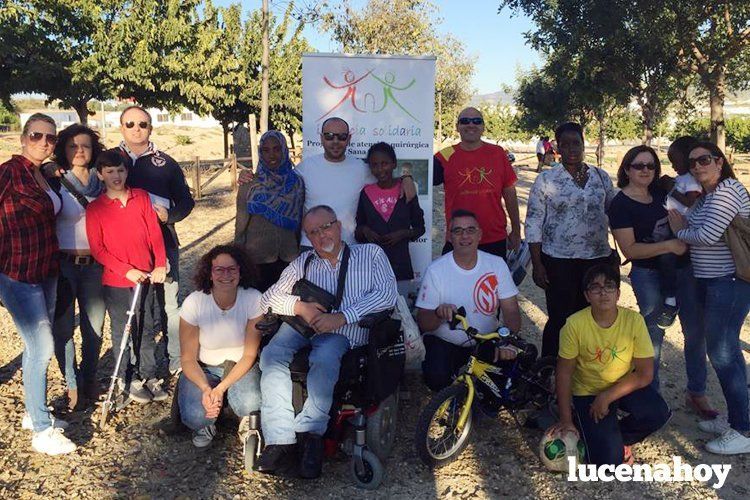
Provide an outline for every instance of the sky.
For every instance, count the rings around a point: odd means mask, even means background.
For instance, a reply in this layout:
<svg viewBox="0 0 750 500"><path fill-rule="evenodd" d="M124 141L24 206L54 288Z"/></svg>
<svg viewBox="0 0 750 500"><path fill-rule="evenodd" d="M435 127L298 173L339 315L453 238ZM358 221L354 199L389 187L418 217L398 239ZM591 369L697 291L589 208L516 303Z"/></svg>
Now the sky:
<svg viewBox="0 0 750 500"><path fill-rule="evenodd" d="M475 70L472 85L478 95L499 91L503 85L515 86L517 71L528 69L533 65L541 65L542 59L538 53L526 45L523 33L532 29L533 24L527 17L520 15L511 16L506 8L501 14L497 13L500 0L433 0L443 21L439 28L440 33L450 33L464 43L467 54L476 57ZM334 52L337 47L327 34L321 33L313 26L307 26L304 32L307 39L316 50L323 52ZM275 12L282 13L288 4L288 0L270 0L271 9ZM242 0L242 4L247 12L260 8L262 0ZM213 0L216 5L227 5L238 0ZM367 0L352 0L353 5L364 5ZM314 5L314 0L307 0L307 5ZM299 6L306 1L302 0L297 2ZM337 0L329 0L331 4Z"/></svg>

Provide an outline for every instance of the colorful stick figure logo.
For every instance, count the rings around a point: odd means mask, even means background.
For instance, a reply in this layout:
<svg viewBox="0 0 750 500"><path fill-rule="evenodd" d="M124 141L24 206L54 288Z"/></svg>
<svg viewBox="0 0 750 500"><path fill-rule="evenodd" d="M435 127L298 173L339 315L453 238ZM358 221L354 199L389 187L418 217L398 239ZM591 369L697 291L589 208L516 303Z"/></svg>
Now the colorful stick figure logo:
<svg viewBox="0 0 750 500"><path fill-rule="evenodd" d="M498 285L498 279L495 273L487 273L480 277L475 286L473 295L475 308L481 313L489 316L494 315L498 307L498 299L496 294L496 290Z"/></svg>

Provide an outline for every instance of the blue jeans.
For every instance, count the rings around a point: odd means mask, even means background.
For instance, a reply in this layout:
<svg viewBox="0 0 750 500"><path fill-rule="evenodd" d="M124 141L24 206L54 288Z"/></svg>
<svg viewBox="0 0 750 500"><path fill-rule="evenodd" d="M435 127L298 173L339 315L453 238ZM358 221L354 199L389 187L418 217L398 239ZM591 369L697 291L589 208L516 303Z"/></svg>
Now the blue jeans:
<svg viewBox="0 0 750 500"><path fill-rule="evenodd" d="M260 374L257 362L248 372L228 388L226 393L229 405L235 414L241 418L260 409ZM214 423L217 418L206 418L202 400L202 391L183 374L179 377L178 388L178 403L182 422L192 430L200 429ZM203 370L210 386L215 387L220 383L224 368L220 366L204 366Z"/></svg>
<svg viewBox="0 0 750 500"><path fill-rule="evenodd" d="M703 312L703 326L706 338L708 356L716 373L726 401L729 423L733 429L742 432L750 430L750 423L746 369L739 341L740 331L750 309L750 284L732 275L715 278L697 278L698 300Z"/></svg>
<svg viewBox="0 0 750 500"><path fill-rule="evenodd" d="M179 319L179 304L178 300L179 290L179 249L166 247L166 254L169 265L168 282L156 286L158 299L163 312L160 316L160 321L162 332L166 339L169 362L169 368L171 372L175 372L180 368Z"/></svg>
<svg viewBox="0 0 750 500"><path fill-rule="evenodd" d="M53 328L53 333L55 344L55 354L61 371L65 378L68 389L77 389L78 379L87 384L95 384L97 368L102 341L102 332L105 315L105 307L102 280L102 266L95 262L88 265L78 265L66 260L60 260L60 273L57 286L57 298ZM80 366L75 362L75 344L73 338L75 327L74 323L76 302L78 303L82 344L82 358Z"/></svg>
<svg viewBox="0 0 750 500"><path fill-rule="evenodd" d="M46 401L47 385L47 370L54 351L54 344L52 332L52 324L56 299L57 276L51 277L38 284L33 284L17 281L0 272L0 298L10 314L24 343L24 349L22 357L22 365L25 407L31 417L34 432L41 432L52 425Z"/></svg>
<svg viewBox="0 0 750 500"><path fill-rule="evenodd" d="M706 358L706 344L696 292L697 283L692 274L692 266L677 269L677 288L676 293L679 310L679 316L684 338L684 351L688 393L696 395L704 395L706 388L707 367ZM657 316L664 302L665 296L661 291L659 270L633 266L630 274L631 284L636 297L640 312L644 317L655 352L654 361L654 375L652 386L659 391L659 372L660 358L664 335L664 330L657 326Z"/></svg>
<svg viewBox="0 0 750 500"><path fill-rule="evenodd" d="M608 414L597 423L589 414L590 407L597 396L573 396L573 401L576 426L580 432L586 448L587 463L600 465L607 464L618 465L623 462L623 446L636 444L665 425L671 416L671 411L665 401L654 387L649 385L624 396L610 405ZM624 418L618 419L618 408L630 413Z"/></svg>
<svg viewBox="0 0 750 500"><path fill-rule="evenodd" d="M349 340L342 335L330 333L316 334L309 340L284 323L267 346L262 350L260 359L262 404L261 412L262 416L261 422L263 434L267 444L272 445L292 444L296 442L296 433L310 432L314 434L323 435L327 428L329 413L333 400L333 390L338 379L341 359L349 349ZM313 346L309 358L309 371L307 377L307 390L308 396L300 413L295 418L292 400L292 384L289 367L295 353L308 345Z"/></svg>

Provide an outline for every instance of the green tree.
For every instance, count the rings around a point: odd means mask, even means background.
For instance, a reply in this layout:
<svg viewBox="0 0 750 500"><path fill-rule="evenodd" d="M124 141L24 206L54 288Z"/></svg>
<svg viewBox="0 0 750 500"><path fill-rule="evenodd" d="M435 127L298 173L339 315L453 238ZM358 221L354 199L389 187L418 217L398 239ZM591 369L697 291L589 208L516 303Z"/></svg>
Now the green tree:
<svg viewBox="0 0 750 500"><path fill-rule="evenodd" d="M323 10L321 28L329 32L334 40L338 42L342 51L355 53L424 55L435 55L437 59L435 109L442 112L438 119L443 125L443 130L448 129L448 124L454 124L460 108L466 104L472 92L468 84L474 72L474 59L466 54L463 44L451 35L440 35L437 29L443 21L437 17L438 8L428 0L369 0L363 8L355 8L346 0L342 4Z"/></svg>

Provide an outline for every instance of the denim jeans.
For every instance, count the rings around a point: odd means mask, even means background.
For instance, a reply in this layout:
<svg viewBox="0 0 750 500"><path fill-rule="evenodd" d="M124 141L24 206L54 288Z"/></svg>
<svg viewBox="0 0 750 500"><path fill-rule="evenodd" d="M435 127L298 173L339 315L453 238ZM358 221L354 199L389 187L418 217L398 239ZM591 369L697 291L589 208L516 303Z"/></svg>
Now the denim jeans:
<svg viewBox="0 0 750 500"><path fill-rule="evenodd" d="M733 429L742 432L750 430L750 423L746 369L739 341L740 331L750 309L750 283L731 275L715 278L697 278L698 300L703 312L703 327L705 332L708 356L716 373L726 401L729 423Z"/></svg>
<svg viewBox="0 0 750 500"><path fill-rule="evenodd" d="M10 314L24 343L22 359L22 370L25 407L31 418L34 432L41 432L52 425L46 401L47 385L47 370L54 351L54 342L52 332L52 324L56 299L57 276L51 277L38 284L33 284L17 281L0 272L0 298Z"/></svg>
<svg viewBox="0 0 750 500"><path fill-rule="evenodd" d="M136 313L131 324L129 341L124 351L121 364L116 376L128 384L134 375L143 380L147 380L156 376L155 350L156 346L154 338L156 330L155 315L159 309L155 297L154 286L144 283L141 288L139 300L136 309ZM127 313L130 307L135 289L104 286L104 292L106 307L110 317L112 337L112 347L114 359L119 355L121 343L128 317ZM131 350L137 355L136 370L131 367Z"/></svg>
<svg viewBox="0 0 750 500"><path fill-rule="evenodd" d="M228 388L226 394L229 405L235 414L241 418L260 409L260 373L257 362L249 371ZM200 429L214 423L217 418L206 418L202 400L202 391L182 373L178 382L178 403L182 422L192 430ZM210 386L215 387L220 383L223 373L223 366L204 366L203 370Z"/></svg>
<svg viewBox="0 0 750 500"><path fill-rule="evenodd" d="M696 292L697 283L692 273L692 266L676 269L677 285L676 295L679 308L678 313L684 337L684 353L688 392L699 396L705 394L707 373L706 344ZM660 357L665 331L657 326L657 317L665 298L661 290L659 270L633 266L630 275L631 284L641 313L644 317L655 352L654 361L654 376L652 385L658 392L660 383L659 376Z"/></svg>
<svg viewBox="0 0 750 500"><path fill-rule="evenodd" d="M102 266L95 262L88 265L78 265L66 260L60 260L60 273L57 285L57 298L53 328L53 333L55 344L55 354L61 371L65 378L68 389L77 389L79 380L87 384L95 384L96 374L102 341L102 332L105 315L105 307L102 280ZM82 356L80 366L75 362L75 345L73 337L75 328L74 320L76 302L78 303L82 344L81 348Z"/></svg>
<svg viewBox="0 0 750 500"><path fill-rule="evenodd" d="M296 442L296 433L308 432L323 435L327 428L329 413L333 400L333 390L338 379L341 359L349 349L349 340L342 335L329 333L316 334L309 340L284 323L267 346L262 350L260 359L262 404L261 411L262 417L261 422L263 434L267 445L291 444ZM289 367L295 353L308 345L313 346L309 358L309 371L307 377L307 390L308 396L300 413L295 418L292 400L292 384Z"/></svg>
<svg viewBox="0 0 750 500"><path fill-rule="evenodd" d="M180 367L179 321L180 323L178 298L179 292L179 248L167 248L166 249L166 254L169 265L168 282L156 285L157 295L162 311L159 317L162 331L166 339L170 371L176 372Z"/></svg>
<svg viewBox="0 0 750 500"><path fill-rule="evenodd" d="M576 426L580 432L585 444L588 463L600 465L607 464L618 465L623 462L623 446L636 444L665 425L671 416L671 411L665 401L654 387L650 385L631 393L610 404L609 413L597 423L589 414L590 407L597 396L573 396L574 414ZM622 419L618 419L618 408L630 414Z"/></svg>

